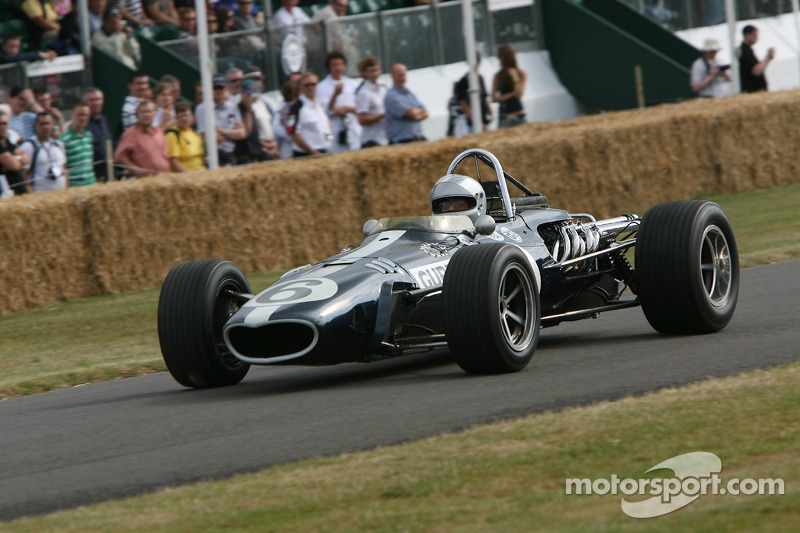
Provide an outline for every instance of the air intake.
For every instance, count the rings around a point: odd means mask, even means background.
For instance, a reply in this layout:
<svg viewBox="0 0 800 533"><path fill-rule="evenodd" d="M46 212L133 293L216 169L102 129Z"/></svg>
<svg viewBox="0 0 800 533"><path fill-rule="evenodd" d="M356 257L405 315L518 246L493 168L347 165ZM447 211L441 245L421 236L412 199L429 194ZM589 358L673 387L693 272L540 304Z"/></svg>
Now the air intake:
<svg viewBox="0 0 800 533"><path fill-rule="evenodd" d="M235 325L226 330L226 342L237 357L247 362L258 364L265 364L297 358L309 352L316 344L318 340L318 333L316 327L306 321L276 321L257 328L252 328L240 325Z"/></svg>

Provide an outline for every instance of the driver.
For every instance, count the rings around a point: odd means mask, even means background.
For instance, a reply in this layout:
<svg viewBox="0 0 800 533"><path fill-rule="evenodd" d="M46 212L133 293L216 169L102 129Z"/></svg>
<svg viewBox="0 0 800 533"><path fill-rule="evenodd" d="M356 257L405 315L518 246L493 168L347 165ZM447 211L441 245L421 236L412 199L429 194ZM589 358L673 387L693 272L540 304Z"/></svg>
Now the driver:
<svg viewBox="0 0 800 533"><path fill-rule="evenodd" d="M430 192L430 201L434 215L466 215L475 223L480 216L486 213L486 205L485 194L481 185L474 179L466 176L455 174L449 174L439 179Z"/></svg>

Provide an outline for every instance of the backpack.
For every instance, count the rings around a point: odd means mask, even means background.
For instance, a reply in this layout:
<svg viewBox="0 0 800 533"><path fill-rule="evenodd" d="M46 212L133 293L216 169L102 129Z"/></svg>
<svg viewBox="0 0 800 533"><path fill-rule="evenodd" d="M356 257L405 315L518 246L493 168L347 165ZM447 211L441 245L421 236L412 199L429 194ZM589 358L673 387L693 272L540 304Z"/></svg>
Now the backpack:
<svg viewBox="0 0 800 533"><path fill-rule="evenodd" d="M38 139L26 139L19 145L21 146L28 143L32 144L34 148L33 154L31 160L30 169L32 174L35 174L36 164L37 158L41 150L42 146ZM54 140L57 146L63 150L66 154L65 148L60 140Z"/></svg>
<svg viewBox="0 0 800 533"><path fill-rule="evenodd" d="M171 133L175 134L178 144L180 144L180 130L176 127L174 126L170 128L165 132L165 136Z"/></svg>

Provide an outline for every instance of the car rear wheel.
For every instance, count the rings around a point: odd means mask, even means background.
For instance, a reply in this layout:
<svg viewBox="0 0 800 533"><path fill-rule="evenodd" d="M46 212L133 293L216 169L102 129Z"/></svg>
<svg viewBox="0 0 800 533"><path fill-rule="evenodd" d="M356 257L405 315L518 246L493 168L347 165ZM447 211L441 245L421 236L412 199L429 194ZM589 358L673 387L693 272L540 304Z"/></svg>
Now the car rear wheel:
<svg viewBox="0 0 800 533"><path fill-rule="evenodd" d="M442 288L443 323L449 349L459 366L467 372L475 374L508 373L521 370L530 362L538 342L541 315L539 293L531 263L519 247L503 244L483 244L464 247L456 252L447 267Z"/></svg>
<svg viewBox="0 0 800 533"><path fill-rule="evenodd" d="M731 225L723 210L714 202L697 200L662 203L652 207L645 213L638 232L635 254L635 267L639 297L645 316L653 328L664 334L681 334L710 333L724 328L732 318L737 303L739 286L739 261L737 248Z"/></svg>
<svg viewBox="0 0 800 533"><path fill-rule="evenodd" d="M169 273L161 289L158 307L158 334L163 357L168 369L177 382L187 387L204 388L232 385L241 381L248 372L250 365L239 360L230 351L225 344L222 331L225 324L241 306L229 292L250 293L250 287L242 272L232 262L217 260L194 260L177 265Z"/></svg>

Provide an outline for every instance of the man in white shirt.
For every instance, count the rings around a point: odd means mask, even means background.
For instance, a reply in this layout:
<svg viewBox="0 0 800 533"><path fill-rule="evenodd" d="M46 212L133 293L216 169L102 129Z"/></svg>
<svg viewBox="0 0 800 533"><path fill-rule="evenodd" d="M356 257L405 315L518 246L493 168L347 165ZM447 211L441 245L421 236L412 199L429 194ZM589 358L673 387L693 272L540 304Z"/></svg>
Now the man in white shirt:
<svg viewBox="0 0 800 533"><path fill-rule="evenodd" d="M374 56L368 56L362 61L361 66L365 81L358 89L356 93L356 112L359 122L362 127L361 143L363 148L388 145L385 127L385 114L384 101L388 88L384 85L378 82L381 72L381 62Z"/></svg>
<svg viewBox="0 0 800 533"><path fill-rule="evenodd" d="M278 43L282 42L290 33L294 33L301 41L305 44L306 40L304 25L310 22L309 18L298 6L299 0L282 0L282 7L273 15L273 21L274 37Z"/></svg>
<svg viewBox="0 0 800 533"><path fill-rule="evenodd" d="M29 162L23 168L26 182L31 183L33 193L67 189L68 177L66 167L67 160L63 143L52 138L54 127L54 122L52 113L45 111L37 114L35 126L36 134L34 138L24 141L20 148L27 154Z"/></svg>
<svg viewBox="0 0 800 533"><path fill-rule="evenodd" d="M326 57L326 64L329 74L319 84L317 88L317 95L325 108L331 121L333 138L331 152L341 152L349 150L358 150L361 146L361 127L355 114L356 108L355 92L359 85L357 81L344 75L347 68L345 56L341 52L333 51Z"/></svg>
<svg viewBox="0 0 800 533"><path fill-rule="evenodd" d="M227 87L228 82L224 75L214 75L212 79L215 125L218 147L219 166L233 165L237 163L234 153L235 141L245 139L246 133L242 117L237 105L232 103L228 98ZM203 134L206 130L204 107L204 103L200 103L195 107L196 127L198 133Z"/></svg>
<svg viewBox="0 0 800 533"><path fill-rule="evenodd" d="M137 40L132 34L132 28L124 24L120 11L114 7L105 11L101 28L92 35L92 44L120 61L130 68L135 70L140 53L140 48Z"/></svg>
<svg viewBox="0 0 800 533"><path fill-rule="evenodd" d="M702 56L693 63L691 69L691 84L692 90L700 96L705 97L717 98L726 96L727 92L725 84L731 81L728 69L730 65L724 66L717 65L716 56L721 47L719 41L714 38L706 39L702 51Z"/></svg>
<svg viewBox="0 0 800 533"><path fill-rule="evenodd" d="M124 101L122 109L122 126L123 132L137 122L137 111L139 103L149 90L149 78L147 74L141 71L135 71L130 74L128 85L129 94Z"/></svg>
<svg viewBox="0 0 800 533"><path fill-rule="evenodd" d="M326 153L329 149L332 137L330 123L324 107L317 97L317 91L318 77L312 73L306 73L299 79L299 98L290 108L287 124L287 131L292 141L293 157L299 157Z"/></svg>

